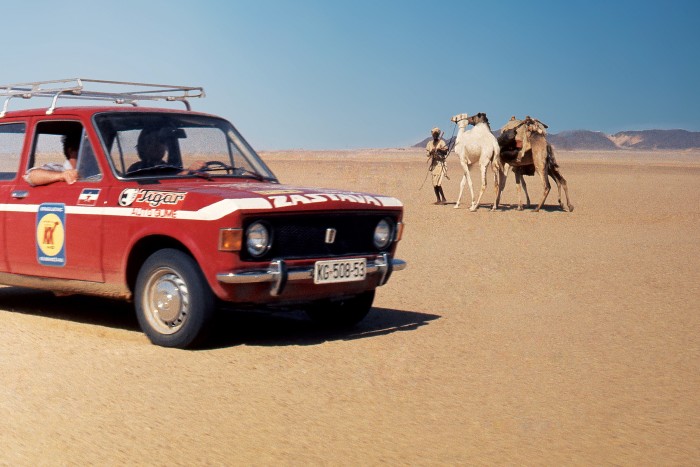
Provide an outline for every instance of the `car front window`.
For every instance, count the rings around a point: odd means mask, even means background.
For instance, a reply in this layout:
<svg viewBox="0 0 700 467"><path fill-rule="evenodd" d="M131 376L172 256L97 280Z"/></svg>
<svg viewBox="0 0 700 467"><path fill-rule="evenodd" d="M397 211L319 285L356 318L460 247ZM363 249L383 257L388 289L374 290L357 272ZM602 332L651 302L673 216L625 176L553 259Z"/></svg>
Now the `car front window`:
<svg viewBox="0 0 700 467"><path fill-rule="evenodd" d="M142 178L201 177L207 178L216 177L249 178L276 181L276 177L232 125L224 119L200 115L158 112L106 112L95 116L95 125L112 168L118 177L130 179Z"/></svg>

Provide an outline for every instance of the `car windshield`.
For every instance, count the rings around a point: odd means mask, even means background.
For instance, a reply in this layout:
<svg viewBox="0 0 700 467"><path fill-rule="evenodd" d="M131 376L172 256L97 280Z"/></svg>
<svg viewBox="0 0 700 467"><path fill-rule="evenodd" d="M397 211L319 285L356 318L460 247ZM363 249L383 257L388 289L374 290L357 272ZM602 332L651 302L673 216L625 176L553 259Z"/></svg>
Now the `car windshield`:
<svg viewBox="0 0 700 467"><path fill-rule="evenodd" d="M203 115L159 112L108 112L99 114L94 117L105 152L116 175L121 178L212 177L250 178L277 182L274 175L252 148L229 122L223 119Z"/></svg>

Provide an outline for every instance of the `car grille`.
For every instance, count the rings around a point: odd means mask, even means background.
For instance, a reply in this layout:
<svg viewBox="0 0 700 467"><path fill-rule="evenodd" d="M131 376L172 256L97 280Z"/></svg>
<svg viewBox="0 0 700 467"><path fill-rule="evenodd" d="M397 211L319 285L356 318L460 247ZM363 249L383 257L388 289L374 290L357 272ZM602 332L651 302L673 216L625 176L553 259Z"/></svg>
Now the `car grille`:
<svg viewBox="0 0 700 467"><path fill-rule="evenodd" d="M293 215L250 218L244 222L244 229L255 221L263 221L269 226L272 232L273 243L271 249L261 258L252 258L244 248L241 254L243 260L293 259L332 257L350 255L375 254L381 252L373 245L373 236L376 225L382 218L389 218L396 224L397 220L395 214L370 212L372 213L341 213L335 214ZM336 233L333 243L326 243L326 233L328 229L335 229Z"/></svg>

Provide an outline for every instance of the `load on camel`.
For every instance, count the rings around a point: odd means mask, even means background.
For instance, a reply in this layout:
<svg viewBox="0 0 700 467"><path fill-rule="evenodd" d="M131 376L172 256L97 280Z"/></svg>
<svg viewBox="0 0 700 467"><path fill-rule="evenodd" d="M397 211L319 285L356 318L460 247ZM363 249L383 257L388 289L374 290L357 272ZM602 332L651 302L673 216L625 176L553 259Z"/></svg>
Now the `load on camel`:
<svg viewBox="0 0 700 467"><path fill-rule="evenodd" d="M498 139L500 150L499 157L496 163L497 169L502 175L499 177L501 181L495 205L497 208L507 177L507 167L504 171L505 164L512 167L515 175L518 197L518 210L522 210L522 191L526 192L527 206L531 203L523 175L533 176L537 172L543 184L543 195L539 205L535 208L535 212L539 211L544 203L551 188L548 177L552 177L557 184L558 190L559 205L565 210L572 211L573 207L569 200L567 183L560 170L555 158L553 148L546 140L546 133L547 125L534 118L528 116L523 120L516 120L514 116L504 126ZM562 202L560 195L563 186L566 198L566 207Z"/></svg>

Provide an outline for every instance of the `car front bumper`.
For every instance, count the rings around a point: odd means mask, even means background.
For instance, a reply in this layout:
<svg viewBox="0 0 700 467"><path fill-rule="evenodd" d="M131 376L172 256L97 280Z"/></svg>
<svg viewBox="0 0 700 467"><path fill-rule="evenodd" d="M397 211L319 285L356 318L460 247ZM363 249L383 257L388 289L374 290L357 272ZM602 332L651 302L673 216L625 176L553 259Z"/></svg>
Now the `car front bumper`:
<svg viewBox="0 0 700 467"><path fill-rule="evenodd" d="M216 274L218 281L224 284L250 284L270 282L270 295L279 296L289 281L314 280L314 265L299 267L288 267L284 260L272 260L266 269L256 269L239 272L224 272ZM405 261L392 258L386 253L372 258L367 258L366 277L379 275L378 286L386 284L393 272L405 269L407 265Z"/></svg>

